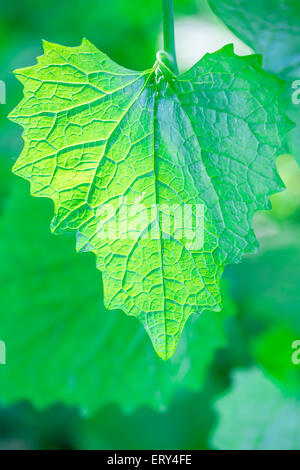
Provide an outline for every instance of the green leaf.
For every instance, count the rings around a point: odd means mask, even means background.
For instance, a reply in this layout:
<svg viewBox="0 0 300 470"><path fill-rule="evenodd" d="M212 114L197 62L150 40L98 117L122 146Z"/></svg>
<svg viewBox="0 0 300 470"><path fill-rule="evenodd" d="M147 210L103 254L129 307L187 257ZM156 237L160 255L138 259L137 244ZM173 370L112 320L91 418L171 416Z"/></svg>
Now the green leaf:
<svg viewBox="0 0 300 470"><path fill-rule="evenodd" d="M218 423L212 438L212 443L215 448L223 450L300 450L300 433L299 429L300 415L300 402L292 398L286 398L278 388L258 369L253 368L249 370L234 372L232 388L227 394L216 402L215 407L219 415Z"/></svg>
<svg viewBox="0 0 300 470"><path fill-rule="evenodd" d="M297 123L297 128L290 133L288 138L291 152L300 164L300 104L294 103L292 97L294 93L299 94L292 84L300 78L300 52L299 48L300 38L300 4L298 0L254 0L250 2L246 0L208 0L213 10L231 30L257 53L262 54L264 62L264 69L277 74L288 83L284 98L284 104L286 112L290 118Z"/></svg>
<svg viewBox="0 0 300 470"><path fill-rule="evenodd" d="M292 358L293 351L292 344L300 338L300 274L299 270L300 260L300 233L298 224L285 222L280 226L273 221L272 230L262 238L260 254L246 260L242 265L231 267L231 283L234 287L234 295L236 303L240 306L242 321L253 359L284 392L300 396L300 366L293 363ZM269 221L265 215L261 222L261 226L266 230Z"/></svg>
<svg viewBox="0 0 300 470"><path fill-rule="evenodd" d="M275 166L275 157L282 152L282 139L291 125L278 108L278 98L283 88L282 82L262 71L259 56L237 57L231 45L203 58L190 70L177 78L171 73L162 54L158 53L156 65L144 72L133 72L117 65L85 39L80 47L70 48L44 42L45 53L36 65L16 72L18 78L24 85L24 98L10 117L24 127L24 149L14 168L14 172L30 181L32 195L52 198L55 205L55 216L51 228L57 233L71 229L77 231L77 250L94 252L97 258L97 266L103 273L105 306L109 309L121 309L126 313L137 317L144 325L159 356L166 360L174 353L181 332L189 316L207 309L219 311L221 307L220 277L227 263L239 261L244 253L254 251L257 244L251 224L252 216L256 210L269 208L269 195L283 188ZM192 213L188 224L183 220L179 226L177 215L171 212L174 207ZM127 218L127 228L115 229L116 222ZM170 218L170 227L166 226L165 219ZM196 232L185 230L196 226ZM197 245L203 235L203 244Z"/></svg>
<svg viewBox="0 0 300 470"><path fill-rule="evenodd" d="M115 404L128 412L145 405L159 411L166 408L177 391L184 389L197 391L201 389L206 378L207 370L219 348L225 347L227 340L226 330L228 317L236 310L225 292L224 299L225 307L222 312L205 312L198 320L196 316L183 333L177 351L170 361L164 363L155 355L150 341L142 326L133 318L127 318L119 311L107 312L102 304L101 275L93 267L93 257L89 255L77 255L74 250L72 237L56 237L50 233L48 227L53 205L48 201L31 198L28 193L27 183L14 180L10 196L6 197L0 222L0 339L5 341L7 346L7 364L0 367L0 398L6 403L28 400L39 409L59 402L79 407L90 415L104 405ZM8 169L0 173L0 182L7 180L9 174Z"/></svg>
<svg viewBox="0 0 300 470"><path fill-rule="evenodd" d="M257 338L253 341L252 348L253 355L256 363L261 365L271 378L275 381L277 385L287 393L300 396L300 369L299 365L293 363L292 356L295 351L292 347L295 341L300 340L300 335L289 329L284 325L277 325L272 328L264 332Z"/></svg>

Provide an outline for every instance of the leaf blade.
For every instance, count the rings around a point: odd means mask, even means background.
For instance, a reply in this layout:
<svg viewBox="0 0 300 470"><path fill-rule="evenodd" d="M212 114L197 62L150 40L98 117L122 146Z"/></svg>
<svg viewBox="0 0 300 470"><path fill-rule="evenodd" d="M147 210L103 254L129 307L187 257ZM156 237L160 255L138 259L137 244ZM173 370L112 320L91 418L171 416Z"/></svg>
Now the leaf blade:
<svg viewBox="0 0 300 470"><path fill-rule="evenodd" d="M279 81L263 72L257 57L237 57L230 46L205 57L187 73L176 78L168 69L160 56L152 69L141 73L129 71L115 64L86 40L76 49L45 43L45 52L36 66L17 72L24 84L25 97L11 117L24 127L24 149L14 168L15 173L30 181L32 195L53 198L56 212L51 228L56 232L77 231L77 250L95 252L98 267L103 273L105 305L110 309L120 309L139 318L144 325L159 356L166 360L174 353L182 330L189 316L207 309L219 311L221 307L220 277L227 263L239 261L244 252L252 252L257 245L251 222L254 211L269 208L269 195L282 188L275 166L275 158L280 151L282 138L290 126L278 108L278 98L282 87ZM186 234L185 218L178 227L175 207L183 213L188 207L197 233L201 232L202 245L196 248L190 243L197 235ZM119 219L126 220L126 226L115 227ZM198 216L197 207L203 208Z"/></svg>

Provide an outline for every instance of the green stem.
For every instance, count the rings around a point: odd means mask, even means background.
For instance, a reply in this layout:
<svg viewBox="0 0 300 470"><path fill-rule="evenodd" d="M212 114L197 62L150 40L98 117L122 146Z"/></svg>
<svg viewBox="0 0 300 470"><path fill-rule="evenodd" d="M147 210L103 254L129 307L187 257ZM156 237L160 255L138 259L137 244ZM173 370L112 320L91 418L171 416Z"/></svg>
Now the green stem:
<svg viewBox="0 0 300 470"><path fill-rule="evenodd" d="M174 15L173 0L163 0L163 22L164 44L164 51L169 54L172 65L173 70L175 74L178 74L178 69L176 56L175 39Z"/></svg>

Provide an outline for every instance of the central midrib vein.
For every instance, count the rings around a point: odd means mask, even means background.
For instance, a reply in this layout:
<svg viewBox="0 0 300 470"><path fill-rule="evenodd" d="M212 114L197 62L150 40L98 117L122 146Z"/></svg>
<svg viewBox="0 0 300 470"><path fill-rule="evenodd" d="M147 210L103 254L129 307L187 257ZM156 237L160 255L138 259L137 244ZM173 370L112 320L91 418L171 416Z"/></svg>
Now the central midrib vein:
<svg viewBox="0 0 300 470"><path fill-rule="evenodd" d="M161 269L162 285L162 310L163 314L164 336L164 359L167 359L168 355L167 346L167 336L166 313L166 294L165 289L164 270L163 249L162 234L160 218L159 205L158 180L158 171L156 157L156 124L158 121L157 116L158 100L159 94L157 81L155 79L154 84L154 99L153 122L153 162L154 174L155 196L159 236L159 252Z"/></svg>

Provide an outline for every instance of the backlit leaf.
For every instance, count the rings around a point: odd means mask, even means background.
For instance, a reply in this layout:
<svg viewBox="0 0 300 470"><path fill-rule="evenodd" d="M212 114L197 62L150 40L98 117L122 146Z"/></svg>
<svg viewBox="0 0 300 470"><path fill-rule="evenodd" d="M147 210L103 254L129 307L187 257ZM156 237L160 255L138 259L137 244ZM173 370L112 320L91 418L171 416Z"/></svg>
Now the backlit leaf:
<svg viewBox="0 0 300 470"><path fill-rule="evenodd" d="M253 252L257 244L251 224L254 211L269 208L269 195L283 188L275 166L275 158L282 150L282 139L291 125L278 108L278 100L284 84L261 70L261 59L257 56L237 57L231 45L202 58L191 70L177 77L168 69L168 60L159 52L154 67L144 72L133 72L117 65L85 39L79 47L69 48L44 42L45 54L38 59L37 65L16 72L17 77L24 85L24 98L10 117L24 127L24 149L14 168L16 173L30 181L32 195L53 198L56 213L51 228L57 233L71 229L77 231L77 250L95 252L98 267L103 273L105 306L109 309L121 309L126 313L137 317L144 325L159 356L166 360L174 353L181 332L189 316L207 309L221 310L220 278L226 264L239 261L244 253ZM175 209L185 215L180 222ZM122 334L115 327L114 334Z"/></svg>

